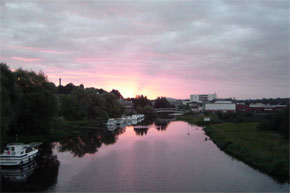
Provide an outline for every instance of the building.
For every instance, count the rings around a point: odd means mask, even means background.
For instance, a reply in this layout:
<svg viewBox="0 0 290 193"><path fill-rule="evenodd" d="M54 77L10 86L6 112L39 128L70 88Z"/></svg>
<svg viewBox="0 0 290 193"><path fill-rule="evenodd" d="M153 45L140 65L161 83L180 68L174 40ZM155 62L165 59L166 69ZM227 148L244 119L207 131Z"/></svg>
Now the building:
<svg viewBox="0 0 290 193"><path fill-rule="evenodd" d="M255 103L257 104L250 104L249 107L250 108L252 112L258 113L262 113L273 112L281 110L287 107L287 105L274 105L259 103Z"/></svg>
<svg viewBox="0 0 290 193"><path fill-rule="evenodd" d="M236 106L236 111L239 112L251 112L251 107L250 109L249 105L247 105L244 103L237 103Z"/></svg>
<svg viewBox="0 0 290 193"><path fill-rule="evenodd" d="M211 101L217 98L216 92L215 94L194 94L190 95L190 100L191 102L195 102L202 103L206 101Z"/></svg>
<svg viewBox="0 0 290 193"><path fill-rule="evenodd" d="M213 112L235 112L236 110L236 104L232 103L229 103L229 101L218 101L215 103L205 103L204 106L204 111Z"/></svg>
<svg viewBox="0 0 290 193"><path fill-rule="evenodd" d="M190 100L186 99L187 100L182 100L182 105L188 105L189 102L190 104Z"/></svg>

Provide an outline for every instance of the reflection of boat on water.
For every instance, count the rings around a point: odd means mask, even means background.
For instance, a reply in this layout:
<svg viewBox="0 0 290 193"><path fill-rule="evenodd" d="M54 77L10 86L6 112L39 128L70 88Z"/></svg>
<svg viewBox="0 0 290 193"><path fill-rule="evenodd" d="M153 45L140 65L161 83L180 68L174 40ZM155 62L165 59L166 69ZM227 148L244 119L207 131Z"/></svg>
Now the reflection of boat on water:
<svg viewBox="0 0 290 193"><path fill-rule="evenodd" d="M134 126L134 129L139 130L143 130L141 129L145 130L144 129L148 130L148 126Z"/></svg>
<svg viewBox="0 0 290 193"><path fill-rule="evenodd" d="M22 182L26 181L27 178L32 175L36 167L36 162L34 161L31 162L23 166L15 168L1 168L0 172L2 177L12 182Z"/></svg>
<svg viewBox="0 0 290 193"><path fill-rule="evenodd" d="M38 151L38 150L33 147L33 146L29 144L15 143L10 143L12 144L7 144L2 154L0 154L0 165L1 167L6 166L21 166L28 163L32 161L36 158ZM40 145L40 144L41 143L37 144Z"/></svg>

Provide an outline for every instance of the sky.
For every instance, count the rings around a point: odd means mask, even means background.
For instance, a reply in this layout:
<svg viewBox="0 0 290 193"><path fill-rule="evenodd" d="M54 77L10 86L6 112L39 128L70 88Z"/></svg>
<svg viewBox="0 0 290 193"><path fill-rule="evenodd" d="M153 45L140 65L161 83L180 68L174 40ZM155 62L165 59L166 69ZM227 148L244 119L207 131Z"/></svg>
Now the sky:
<svg viewBox="0 0 290 193"><path fill-rule="evenodd" d="M152 99L161 96L184 99L189 98L189 94L199 94L216 93L219 98L234 97L238 99L289 97L289 0L283 0L143 0L138 1L128 0L37 0L33 1L23 0L1 0L1 28L0 32L1 48L1 62L5 62L13 70L20 68L37 72L42 71L47 75L48 79L57 85L61 76L63 86L71 82L76 85L82 84L86 87L102 88L106 90L118 89L124 97L133 97L138 94L142 94Z"/></svg>

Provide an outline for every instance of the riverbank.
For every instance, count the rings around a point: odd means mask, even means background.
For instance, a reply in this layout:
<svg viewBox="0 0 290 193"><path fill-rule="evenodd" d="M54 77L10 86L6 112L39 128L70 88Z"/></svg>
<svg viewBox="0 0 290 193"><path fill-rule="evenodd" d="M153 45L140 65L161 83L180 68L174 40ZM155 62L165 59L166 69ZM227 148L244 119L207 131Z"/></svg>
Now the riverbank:
<svg viewBox="0 0 290 193"><path fill-rule="evenodd" d="M257 123L230 123L226 123L214 124L208 126L204 129L206 133L214 142L220 149L224 151L230 155L263 172L268 174L274 178L281 183L289 182L289 140L285 139L279 134L275 132L271 131L261 131L256 129Z"/></svg>

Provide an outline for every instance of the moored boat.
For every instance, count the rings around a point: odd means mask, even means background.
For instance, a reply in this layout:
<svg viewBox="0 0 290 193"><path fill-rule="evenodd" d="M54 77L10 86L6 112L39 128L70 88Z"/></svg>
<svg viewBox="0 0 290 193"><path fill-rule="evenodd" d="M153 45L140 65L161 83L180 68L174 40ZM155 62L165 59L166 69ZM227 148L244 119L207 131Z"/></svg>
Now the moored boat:
<svg viewBox="0 0 290 193"><path fill-rule="evenodd" d="M125 118L121 117L123 118L116 118L116 124L119 125L124 124Z"/></svg>
<svg viewBox="0 0 290 193"><path fill-rule="evenodd" d="M3 153L1 154L0 155L0 165L1 167L6 166L21 166L28 163L33 161L36 157L38 152L38 150L28 144L18 143L11 143L6 146Z"/></svg>
<svg viewBox="0 0 290 193"><path fill-rule="evenodd" d="M116 120L112 118L110 120L109 118L106 124L108 126L114 126L116 124Z"/></svg>

